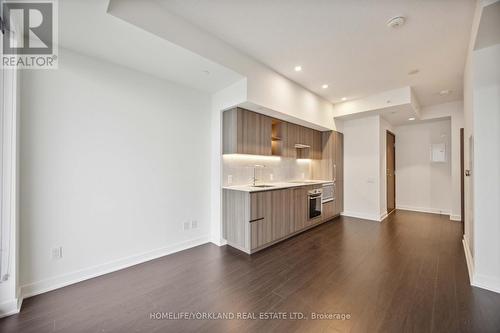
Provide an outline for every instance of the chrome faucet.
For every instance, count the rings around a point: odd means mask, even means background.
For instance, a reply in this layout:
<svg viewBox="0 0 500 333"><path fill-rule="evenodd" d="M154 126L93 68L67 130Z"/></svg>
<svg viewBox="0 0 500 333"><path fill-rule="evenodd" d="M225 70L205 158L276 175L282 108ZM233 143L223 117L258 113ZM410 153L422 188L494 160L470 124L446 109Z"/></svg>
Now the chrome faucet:
<svg viewBox="0 0 500 333"><path fill-rule="evenodd" d="M265 166L266 165L261 165L255 164L257 165L253 165L253 172L252 185L254 186L256 185L256 181L258 181L258 179L256 177L256 169L259 168L264 168Z"/></svg>

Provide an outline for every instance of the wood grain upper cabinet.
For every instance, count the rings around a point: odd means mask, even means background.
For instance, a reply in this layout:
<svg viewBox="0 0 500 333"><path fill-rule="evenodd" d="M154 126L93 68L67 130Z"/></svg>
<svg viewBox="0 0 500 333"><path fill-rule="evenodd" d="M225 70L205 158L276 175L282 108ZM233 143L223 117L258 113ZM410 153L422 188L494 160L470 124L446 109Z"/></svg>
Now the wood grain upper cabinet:
<svg viewBox="0 0 500 333"><path fill-rule="evenodd" d="M253 112L239 108L223 111L223 154L234 154L271 155L272 153L271 145L272 127L272 118Z"/></svg>
<svg viewBox="0 0 500 333"><path fill-rule="evenodd" d="M265 155L267 156L272 155L272 118L264 115L259 115L259 127L258 131L260 136L258 140L258 155Z"/></svg>
<svg viewBox="0 0 500 333"><path fill-rule="evenodd" d="M322 159L322 132L313 130L313 137L312 154L311 158L313 159L320 160Z"/></svg>

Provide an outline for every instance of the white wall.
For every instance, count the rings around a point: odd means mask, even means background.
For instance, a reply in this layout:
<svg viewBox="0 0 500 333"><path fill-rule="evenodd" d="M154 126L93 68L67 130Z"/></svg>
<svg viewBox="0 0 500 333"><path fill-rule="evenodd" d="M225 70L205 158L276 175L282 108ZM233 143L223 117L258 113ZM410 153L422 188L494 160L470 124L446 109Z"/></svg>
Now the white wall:
<svg viewBox="0 0 500 333"><path fill-rule="evenodd" d="M475 50L476 36L486 34L493 38L489 41L498 40L500 32L494 26L490 24L491 32L488 27L482 26L487 30L480 30L483 11L499 10L498 0L479 0L476 7L464 75L464 112L465 134L465 161L466 169L472 170L471 176L465 178L465 227L464 244L471 284L483 288L500 292L500 248L498 240L500 233L500 213L499 209L500 195L497 184L500 183L500 140L499 136L500 128L499 110L500 106L500 65L498 61L500 57L500 45L482 45L480 49ZM487 6L495 2L496 6Z"/></svg>
<svg viewBox="0 0 500 333"><path fill-rule="evenodd" d="M380 220L380 116L379 115L369 117L345 121L343 125L344 130L344 215L375 220Z"/></svg>
<svg viewBox="0 0 500 333"><path fill-rule="evenodd" d="M500 44L475 51L473 57L474 74L473 79L473 100L474 162L473 179L474 195L474 241L475 263L474 284L483 287L500 292L500 161Z"/></svg>
<svg viewBox="0 0 500 333"><path fill-rule="evenodd" d="M460 158L460 129L465 127L464 118L464 105L462 101L454 101L430 106L422 109L421 116L422 114L421 120L435 120L445 118L451 119L451 206L450 219L457 221L461 221L461 187L460 183L461 179ZM465 134L464 136L464 142L466 139Z"/></svg>
<svg viewBox="0 0 500 333"><path fill-rule="evenodd" d="M210 121L211 100L208 95L111 64L60 49L59 69L52 71L23 71L21 130L21 280L24 295L37 293L171 252L208 241L210 229ZM63 259L51 260L51 249L59 246L63 246ZM197 229L183 230L183 222L198 221Z"/></svg>
<svg viewBox="0 0 500 333"><path fill-rule="evenodd" d="M1 249L0 256L0 317L19 312L21 302L18 291L19 281L19 118L20 108L19 91L20 83L18 70L10 69L0 69L0 223L0 245Z"/></svg>
<svg viewBox="0 0 500 333"><path fill-rule="evenodd" d="M395 127L396 141L396 198L397 208L436 213L450 214L451 208L451 151L451 120L430 121L409 125ZM430 144L446 143L446 163L430 162Z"/></svg>

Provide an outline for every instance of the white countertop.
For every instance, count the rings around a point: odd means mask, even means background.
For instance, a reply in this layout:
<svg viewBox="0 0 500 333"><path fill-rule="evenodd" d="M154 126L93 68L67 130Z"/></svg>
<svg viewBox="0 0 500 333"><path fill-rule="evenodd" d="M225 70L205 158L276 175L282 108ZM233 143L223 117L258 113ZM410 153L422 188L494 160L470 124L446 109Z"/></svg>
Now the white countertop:
<svg viewBox="0 0 500 333"><path fill-rule="evenodd" d="M321 180L305 180L301 181L279 182L271 183L273 182L263 183L266 185L273 185L270 187L255 187L249 184L250 185L223 186L223 189L239 191L248 192L254 192L269 191L290 188L303 186L318 185L329 183L333 183L333 181ZM256 184L259 185L260 183Z"/></svg>

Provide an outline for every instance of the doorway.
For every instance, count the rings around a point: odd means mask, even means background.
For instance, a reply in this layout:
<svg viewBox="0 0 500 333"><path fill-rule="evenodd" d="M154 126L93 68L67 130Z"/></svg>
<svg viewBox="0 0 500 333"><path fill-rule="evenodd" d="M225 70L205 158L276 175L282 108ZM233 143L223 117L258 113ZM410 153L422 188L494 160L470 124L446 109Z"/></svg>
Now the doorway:
<svg viewBox="0 0 500 333"><path fill-rule="evenodd" d="M395 165L395 140L395 134L389 131L386 131L386 172L387 192L387 214L391 213L395 210L396 206L396 198L395 200L396 192Z"/></svg>

